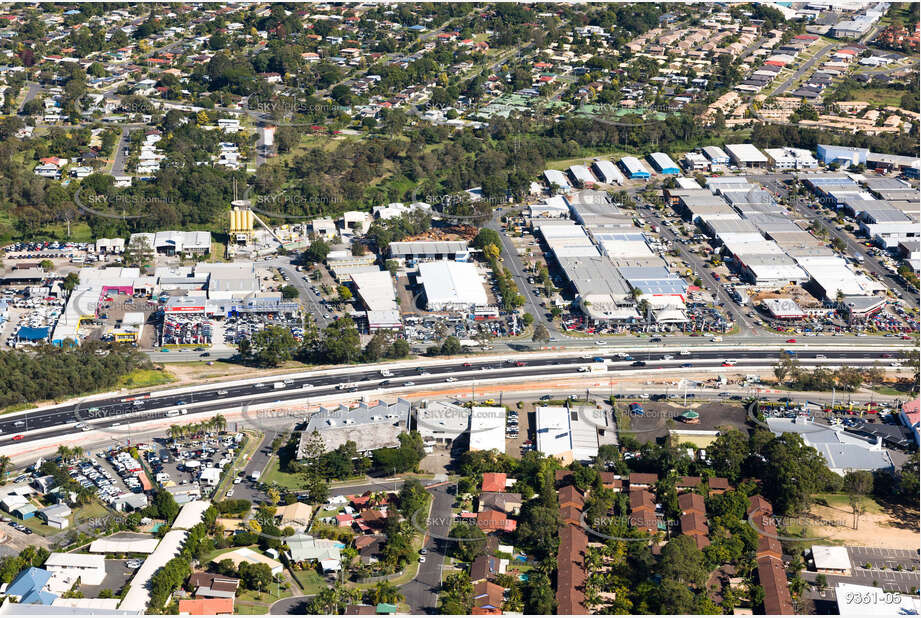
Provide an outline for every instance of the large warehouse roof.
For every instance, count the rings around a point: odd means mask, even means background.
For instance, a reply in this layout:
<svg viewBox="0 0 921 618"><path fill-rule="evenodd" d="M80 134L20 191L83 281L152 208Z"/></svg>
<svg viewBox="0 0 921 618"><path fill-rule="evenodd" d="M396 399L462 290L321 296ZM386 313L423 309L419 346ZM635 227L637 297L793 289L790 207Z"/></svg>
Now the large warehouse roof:
<svg viewBox="0 0 921 618"><path fill-rule="evenodd" d="M767 163L767 157L752 144L727 144L726 149L735 160L746 163Z"/></svg>
<svg viewBox="0 0 921 618"><path fill-rule="evenodd" d="M399 306L395 299L396 294L390 272L380 270L371 272L357 272L350 275L356 288L358 294L369 311L399 311Z"/></svg>
<svg viewBox="0 0 921 618"><path fill-rule="evenodd" d="M470 427L470 439L469 450L474 451L479 450L483 451L496 450L501 453L505 453L505 440L506 410L502 407L485 407L475 406L471 408Z"/></svg>
<svg viewBox="0 0 921 618"><path fill-rule="evenodd" d="M391 256L398 257L428 255L449 255L468 251L468 244L464 241L403 241L390 243L389 248Z"/></svg>
<svg viewBox="0 0 921 618"><path fill-rule="evenodd" d="M437 261L420 263L419 271L428 301L430 306L449 305L484 306L488 304L487 294L482 281L474 265L470 263L447 261Z"/></svg>

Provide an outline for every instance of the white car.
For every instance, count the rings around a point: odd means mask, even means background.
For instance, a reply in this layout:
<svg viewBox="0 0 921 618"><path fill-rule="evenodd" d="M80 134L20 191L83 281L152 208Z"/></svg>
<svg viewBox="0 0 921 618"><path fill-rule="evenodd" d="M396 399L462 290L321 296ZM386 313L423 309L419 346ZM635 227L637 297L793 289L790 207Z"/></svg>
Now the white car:
<svg viewBox="0 0 921 618"><path fill-rule="evenodd" d="M225 494L226 497L232 497L234 493L234 491L233 489L229 489Z"/></svg>
<svg viewBox="0 0 921 618"><path fill-rule="evenodd" d="M457 378L451 376L445 379L446 382L456 382L457 380Z"/></svg>
<svg viewBox="0 0 921 618"><path fill-rule="evenodd" d="M663 360L671 360L675 357L672 355L664 355L663 358Z"/></svg>

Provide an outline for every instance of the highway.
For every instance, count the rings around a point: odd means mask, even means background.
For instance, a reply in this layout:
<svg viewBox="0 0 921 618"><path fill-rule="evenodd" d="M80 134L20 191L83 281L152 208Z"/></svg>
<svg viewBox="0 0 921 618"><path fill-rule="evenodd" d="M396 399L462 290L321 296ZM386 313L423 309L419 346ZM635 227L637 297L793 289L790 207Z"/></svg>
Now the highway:
<svg viewBox="0 0 921 618"><path fill-rule="evenodd" d="M280 376L181 389L130 395L117 395L7 415L0 422L0 447L51 437L70 435L79 431L75 424L87 423L94 429L104 429L130 422L147 421L174 416L180 418L179 410L188 409L190 413L217 412L244 405L264 405L342 394L376 392L382 389L408 389L429 387L461 380L490 380L502 378L579 377L594 358L602 358L608 363L605 375L610 377L624 371L634 372L661 368L722 370L724 359L735 360L737 369L772 366L782 350L748 349L698 349L681 352L661 349L632 352L633 358L625 359L608 350L566 355L519 356L517 360L484 359L456 360L428 363L421 366L369 366L308 374L299 374L295 377ZM797 357L805 365L840 364L835 359L848 359L847 364L855 366L871 366L881 361L881 351L872 349L848 349L816 343L808 346L792 344L784 347L797 350ZM392 375L384 379L380 372L381 367L387 367Z"/></svg>

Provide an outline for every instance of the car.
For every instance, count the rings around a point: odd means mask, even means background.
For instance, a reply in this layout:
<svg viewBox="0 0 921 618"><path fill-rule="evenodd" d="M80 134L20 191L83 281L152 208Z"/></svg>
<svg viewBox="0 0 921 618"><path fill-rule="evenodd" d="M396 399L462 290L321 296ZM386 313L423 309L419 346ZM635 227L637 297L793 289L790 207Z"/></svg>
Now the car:
<svg viewBox="0 0 921 618"><path fill-rule="evenodd" d="M731 367L736 365L736 361L734 360L725 360L722 362L722 366L727 367Z"/></svg>
<svg viewBox="0 0 921 618"><path fill-rule="evenodd" d="M646 362L641 360L637 360L632 363L631 366L636 367L644 367L646 366Z"/></svg>
<svg viewBox="0 0 921 618"><path fill-rule="evenodd" d="M223 396L228 394L228 391L223 389L217 391L217 394Z"/></svg>
<svg viewBox="0 0 921 618"><path fill-rule="evenodd" d="M797 341L795 338L791 338L787 340L786 339L786 343L794 344L798 342Z"/></svg>
<svg viewBox="0 0 921 618"><path fill-rule="evenodd" d="M19 441L24 439L24 435L20 434L13 436L12 439L14 441Z"/></svg>
<svg viewBox="0 0 921 618"><path fill-rule="evenodd" d="M160 352L165 353L171 352L170 351L169 349L164 347L160 349Z"/></svg>
<svg viewBox="0 0 921 618"><path fill-rule="evenodd" d="M427 548L424 548L424 547L420 549L420 554L422 555L426 555L428 552Z"/></svg>
<svg viewBox="0 0 921 618"><path fill-rule="evenodd" d="M414 386L415 384L416 383L412 381L408 381L403 384L405 386Z"/></svg>
<svg viewBox="0 0 921 618"><path fill-rule="evenodd" d="M231 497L234 495L234 491L231 487L225 494L226 497Z"/></svg>
<svg viewBox="0 0 921 618"><path fill-rule="evenodd" d="M472 367L472 363L468 362L466 362L461 365L464 367Z"/></svg>
<svg viewBox="0 0 921 618"><path fill-rule="evenodd" d="M423 563L426 561L426 557L424 555L420 555L418 561L419 563Z"/></svg>
<svg viewBox="0 0 921 618"><path fill-rule="evenodd" d="M210 352L205 352L201 354L200 357L210 357Z"/></svg>
<svg viewBox="0 0 921 618"><path fill-rule="evenodd" d="M456 382L457 380L458 379L452 376L450 376L444 381L449 382Z"/></svg>
<svg viewBox="0 0 921 618"><path fill-rule="evenodd" d="M542 401L549 401L551 400L551 396L549 395L544 395L540 397L541 402Z"/></svg>
<svg viewBox="0 0 921 618"><path fill-rule="evenodd" d="M523 361L517 361L513 364L518 367L522 367L526 365L525 364Z"/></svg>

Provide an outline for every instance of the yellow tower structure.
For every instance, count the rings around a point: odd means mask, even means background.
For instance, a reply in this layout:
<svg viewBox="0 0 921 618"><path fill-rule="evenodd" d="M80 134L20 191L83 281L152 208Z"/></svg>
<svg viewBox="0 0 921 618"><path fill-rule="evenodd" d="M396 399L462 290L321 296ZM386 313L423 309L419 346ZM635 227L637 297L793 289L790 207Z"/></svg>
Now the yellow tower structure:
<svg viewBox="0 0 921 618"><path fill-rule="evenodd" d="M229 232L230 236L235 243L241 245L245 245L249 244L253 241L254 231L254 218L253 213L247 200L235 200L232 204L232 208L230 212L230 227Z"/></svg>

